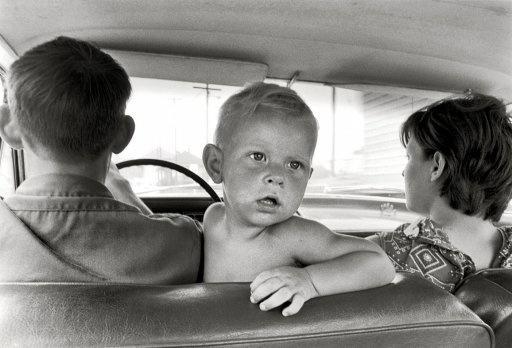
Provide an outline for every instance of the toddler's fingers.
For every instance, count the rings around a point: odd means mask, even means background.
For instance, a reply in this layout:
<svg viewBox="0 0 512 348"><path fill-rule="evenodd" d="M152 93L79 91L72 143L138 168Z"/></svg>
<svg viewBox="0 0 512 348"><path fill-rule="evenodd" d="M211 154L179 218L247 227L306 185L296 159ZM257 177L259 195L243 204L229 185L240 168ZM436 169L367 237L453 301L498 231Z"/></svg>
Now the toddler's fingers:
<svg viewBox="0 0 512 348"><path fill-rule="evenodd" d="M256 277L252 282L250 285L251 292L255 292L254 291L257 287L268 279L273 277L274 275L272 271L264 271L259 274Z"/></svg>
<svg viewBox="0 0 512 348"><path fill-rule="evenodd" d="M294 294L290 289L286 287L282 287L276 292L267 299L261 303L260 304L260 309L264 311L272 309L279 306L292 298Z"/></svg>
<svg viewBox="0 0 512 348"><path fill-rule="evenodd" d="M257 303L271 294L275 292L285 285L279 278L272 277L274 278L267 279L263 282L256 288L252 291L250 299L252 303Z"/></svg>
<svg viewBox="0 0 512 348"><path fill-rule="evenodd" d="M283 316L288 316L296 314L303 306L305 302L305 300L303 296L299 294L295 294L293 297L291 304L285 308L282 312Z"/></svg>

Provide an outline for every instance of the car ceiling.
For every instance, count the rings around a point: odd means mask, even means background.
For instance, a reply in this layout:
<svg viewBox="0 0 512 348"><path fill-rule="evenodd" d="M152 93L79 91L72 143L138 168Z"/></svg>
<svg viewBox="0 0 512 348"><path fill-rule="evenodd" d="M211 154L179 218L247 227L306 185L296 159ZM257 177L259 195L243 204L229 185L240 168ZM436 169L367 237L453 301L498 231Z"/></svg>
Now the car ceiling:
<svg viewBox="0 0 512 348"><path fill-rule="evenodd" d="M379 1L303 1L261 0L257 1L221 0L214 1L68 0L30 0L16 1L0 0L0 35L18 56L34 45L59 35L66 35L91 41L106 49L178 55L188 57L228 59L266 64L268 77L289 79L299 70L299 80L323 82L336 85L353 84L372 84L460 92L467 89L496 94L510 100L512 95L512 1L445 1L441 0ZM156 69L166 70L161 66Z"/></svg>

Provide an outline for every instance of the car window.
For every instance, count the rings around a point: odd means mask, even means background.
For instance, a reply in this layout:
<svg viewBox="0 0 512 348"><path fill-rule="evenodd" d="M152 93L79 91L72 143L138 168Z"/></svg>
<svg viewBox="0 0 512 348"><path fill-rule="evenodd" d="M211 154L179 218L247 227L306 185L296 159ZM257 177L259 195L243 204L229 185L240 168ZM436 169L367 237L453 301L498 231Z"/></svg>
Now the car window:
<svg viewBox="0 0 512 348"><path fill-rule="evenodd" d="M3 197L14 191L13 167L12 163L11 150L0 138L0 196ZM5 89L5 76L4 71L0 68L0 78L2 95L2 99L1 103L3 104L7 103Z"/></svg>
<svg viewBox="0 0 512 348"><path fill-rule="evenodd" d="M434 101L433 92L413 90L406 94L407 90L401 89L399 93L391 89L374 91L370 87L355 89L308 82L295 82L292 87L301 95L311 108L319 122L319 136L313 164L314 170L305 196L329 195L334 196L343 194L403 198L403 182L401 173L405 163L405 152L399 141L399 126L410 113ZM221 195L221 188L210 180L202 164L201 156L204 145L212 141L220 107L224 101L241 87L141 78L131 78L133 93L128 103L126 112L135 119L136 129L133 139L125 151L113 159L117 162L137 158L156 158L175 162L198 174L216 189ZM207 195L197 184L180 174L164 168L144 166L125 169L122 173L130 179L136 192L143 196L166 196ZM286 85L288 81L269 79L266 81Z"/></svg>

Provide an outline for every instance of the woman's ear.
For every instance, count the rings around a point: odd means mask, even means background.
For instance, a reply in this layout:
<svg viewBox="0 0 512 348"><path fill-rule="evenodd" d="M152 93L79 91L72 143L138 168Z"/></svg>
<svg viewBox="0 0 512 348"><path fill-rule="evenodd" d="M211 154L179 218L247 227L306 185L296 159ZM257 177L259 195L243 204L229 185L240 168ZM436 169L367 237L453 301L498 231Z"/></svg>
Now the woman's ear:
<svg viewBox="0 0 512 348"><path fill-rule="evenodd" d="M211 144L207 144L204 148L202 157L204 166L205 166L206 170L210 177L214 182L218 184L223 181L222 173L223 161L223 153L221 149L215 145Z"/></svg>
<svg viewBox="0 0 512 348"><path fill-rule="evenodd" d="M7 105L3 104L5 105L0 105L0 138L8 144L11 148L18 149L23 149L22 135L16 118L12 114L9 109Z"/></svg>
<svg viewBox="0 0 512 348"><path fill-rule="evenodd" d="M124 150L131 140L133 136L135 128L135 123L132 117L128 115L124 115L121 120L119 127L114 140L112 144L112 153L118 154Z"/></svg>
<svg viewBox="0 0 512 348"><path fill-rule="evenodd" d="M445 169L446 163L445 158L443 154L437 151L433 155L432 159L431 176L431 182L433 182L439 179L443 173L444 169Z"/></svg>

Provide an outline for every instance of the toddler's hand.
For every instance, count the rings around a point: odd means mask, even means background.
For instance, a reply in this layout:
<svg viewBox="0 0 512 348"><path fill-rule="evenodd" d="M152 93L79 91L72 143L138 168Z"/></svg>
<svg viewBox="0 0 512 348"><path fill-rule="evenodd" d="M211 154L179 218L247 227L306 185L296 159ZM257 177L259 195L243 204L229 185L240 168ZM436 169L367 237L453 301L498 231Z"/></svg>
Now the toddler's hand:
<svg viewBox="0 0 512 348"><path fill-rule="evenodd" d="M251 291L251 295L250 299L252 303L258 303L264 298L268 297L265 301L261 302L259 306L261 310L266 311L279 306L288 301L292 301L290 305L283 309L282 314L288 316L295 314L301 309L305 301L318 295L308 272L305 268L301 268L285 266L262 272L258 275L250 285Z"/></svg>

